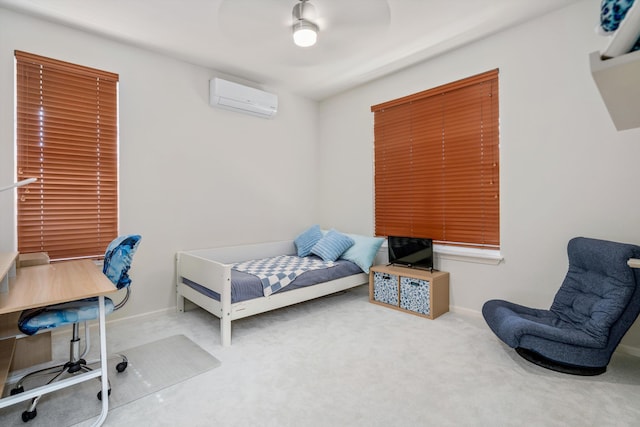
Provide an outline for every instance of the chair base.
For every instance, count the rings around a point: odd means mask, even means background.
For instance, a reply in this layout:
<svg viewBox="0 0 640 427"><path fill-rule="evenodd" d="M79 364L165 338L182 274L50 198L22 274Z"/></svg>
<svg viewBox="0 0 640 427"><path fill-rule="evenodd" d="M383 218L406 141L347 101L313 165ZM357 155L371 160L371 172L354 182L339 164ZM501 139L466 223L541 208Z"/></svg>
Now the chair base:
<svg viewBox="0 0 640 427"><path fill-rule="evenodd" d="M585 376L594 376L599 375L605 372L607 367L606 366L600 367L592 367L569 364L552 360L532 350L519 347L514 348L519 355L528 361L544 368L558 372L574 375Z"/></svg>
<svg viewBox="0 0 640 427"><path fill-rule="evenodd" d="M88 365L98 362L99 360L87 362L83 357L89 352L90 342L90 337L89 330L85 322L84 326L85 334L85 349L80 353L79 323L74 323L72 329L72 337L70 341L69 354L69 359L66 363L38 370L27 374L18 381L10 391L11 396L24 392L24 388L23 383L30 378L48 375L52 375L50 380L45 384L52 384L66 377L72 376L78 373L89 372L92 370ZM22 420L26 423L37 416L37 405L42 395L32 398L29 408L22 413ZM122 372L126 369L128 362L126 356L117 353L116 356L122 360L116 367L117 372ZM97 394L97 399L102 400L102 391ZM111 388L109 383L108 388L108 393L111 394ZM96 380L101 381L101 377L97 377Z"/></svg>

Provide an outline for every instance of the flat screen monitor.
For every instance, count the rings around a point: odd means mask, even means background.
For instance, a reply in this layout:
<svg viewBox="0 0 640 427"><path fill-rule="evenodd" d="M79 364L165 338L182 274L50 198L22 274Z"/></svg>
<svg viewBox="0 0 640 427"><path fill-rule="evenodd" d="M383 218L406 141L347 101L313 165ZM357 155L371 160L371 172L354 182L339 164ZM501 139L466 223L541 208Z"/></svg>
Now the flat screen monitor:
<svg viewBox="0 0 640 427"><path fill-rule="evenodd" d="M412 267L427 269L433 269L433 246L432 239L426 238L403 237L395 236L388 236L388 255L390 264L397 264Z"/></svg>

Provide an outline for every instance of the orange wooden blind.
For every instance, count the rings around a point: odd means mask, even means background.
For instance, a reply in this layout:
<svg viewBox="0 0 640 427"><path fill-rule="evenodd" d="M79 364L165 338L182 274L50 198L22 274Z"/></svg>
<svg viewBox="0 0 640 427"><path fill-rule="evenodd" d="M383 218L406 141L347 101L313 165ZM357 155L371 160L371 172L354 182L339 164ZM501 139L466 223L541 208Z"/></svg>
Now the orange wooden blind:
<svg viewBox="0 0 640 427"><path fill-rule="evenodd" d="M118 225L117 132L117 95L118 75L15 50L17 74L17 180L36 177L37 182L18 189L18 250L22 253L46 251L52 260L103 256L107 246L117 234Z"/></svg>
<svg viewBox="0 0 640 427"><path fill-rule="evenodd" d="M375 151L375 233L380 236L392 235L433 238L436 243L489 248L499 248L499 145L498 70L493 70L476 76L371 107L374 117Z"/></svg>

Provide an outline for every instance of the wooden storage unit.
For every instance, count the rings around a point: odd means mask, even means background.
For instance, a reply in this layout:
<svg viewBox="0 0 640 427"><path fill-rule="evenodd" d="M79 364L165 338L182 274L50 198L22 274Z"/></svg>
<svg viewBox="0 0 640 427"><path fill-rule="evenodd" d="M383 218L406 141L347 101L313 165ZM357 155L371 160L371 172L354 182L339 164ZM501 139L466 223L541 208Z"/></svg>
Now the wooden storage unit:
<svg viewBox="0 0 640 427"><path fill-rule="evenodd" d="M0 331L0 396L6 382L13 358L15 349L16 337L2 337ZM17 252L0 252L0 292L8 292L9 286L9 280L11 277L15 277L16 271L15 272L16 265L15 264L18 254Z"/></svg>
<svg viewBox="0 0 640 427"><path fill-rule="evenodd" d="M49 331L37 335L15 339L22 334L17 327L20 312L0 314L0 391L2 390L9 372L52 360L51 332ZM0 252L0 280L3 286L6 285L7 292L16 274L16 262L19 258L18 252ZM48 263L48 256L45 261L41 255L37 255L36 258L30 260L31 265Z"/></svg>
<svg viewBox="0 0 640 427"><path fill-rule="evenodd" d="M21 312L15 312L0 315L0 343L6 339L15 339L15 346L9 371L15 371L30 367L37 364L52 361L52 338L51 331L46 331L30 336L25 336L18 328L18 322Z"/></svg>
<svg viewBox="0 0 640 427"><path fill-rule="evenodd" d="M0 292L7 293L9 288L9 279L16 276L16 261L18 256L18 252L0 252Z"/></svg>
<svg viewBox="0 0 640 427"><path fill-rule="evenodd" d="M426 318L433 319L449 311L449 272L431 271L392 265L377 265L370 268L369 289L369 298L370 302L399 310Z"/></svg>
<svg viewBox="0 0 640 427"><path fill-rule="evenodd" d="M0 391L4 389L5 383L8 377L12 360L14 355L16 338L8 338L6 339L0 340Z"/></svg>
<svg viewBox="0 0 640 427"><path fill-rule="evenodd" d="M27 267L32 266L48 264L50 263L50 259L47 252L37 252L35 253L31 253L19 254L17 262L17 268Z"/></svg>

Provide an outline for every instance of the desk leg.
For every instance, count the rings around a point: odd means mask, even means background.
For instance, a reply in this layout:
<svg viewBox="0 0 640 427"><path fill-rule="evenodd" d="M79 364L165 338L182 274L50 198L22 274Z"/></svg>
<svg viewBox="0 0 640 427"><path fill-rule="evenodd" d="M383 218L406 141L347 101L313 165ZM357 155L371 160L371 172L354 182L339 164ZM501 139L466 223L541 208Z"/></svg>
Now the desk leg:
<svg viewBox="0 0 640 427"><path fill-rule="evenodd" d="M100 416L95 422L94 426L101 426L107 417L108 409L108 376L107 361L106 336L105 313L105 309L104 296L100 295L99 298L99 322L100 344L101 383L102 387L101 395L102 399L102 410Z"/></svg>

